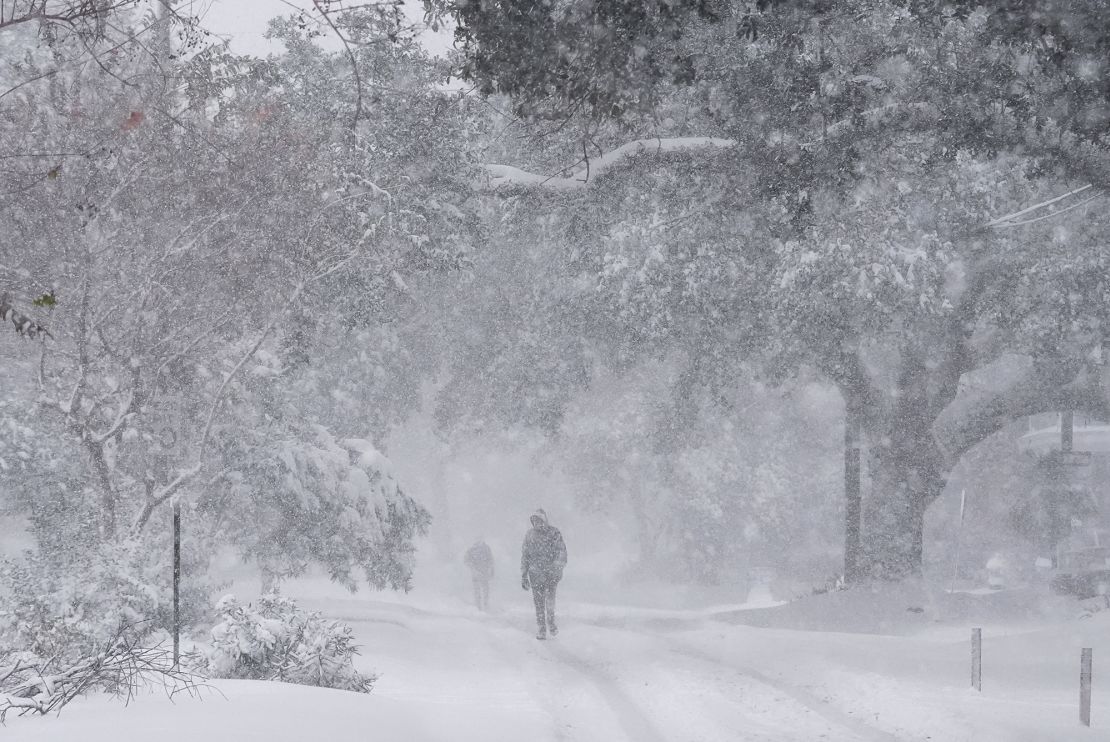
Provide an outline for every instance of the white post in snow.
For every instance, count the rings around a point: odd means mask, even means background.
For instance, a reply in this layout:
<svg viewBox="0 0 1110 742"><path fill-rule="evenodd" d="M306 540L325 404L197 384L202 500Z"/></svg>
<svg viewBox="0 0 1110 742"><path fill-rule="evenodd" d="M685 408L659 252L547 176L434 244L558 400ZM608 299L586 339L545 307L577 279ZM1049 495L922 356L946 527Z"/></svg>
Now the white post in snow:
<svg viewBox="0 0 1110 742"><path fill-rule="evenodd" d="M966 496L966 489L961 489L958 527L955 548L955 560L952 585L951 584L950 592L954 591L959 577L960 552L962 543L962 530L964 525Z"/></svg>
<svg viewBox="0 0 1110 742"><path fill-rule="evenodd" d="M1092 678L1092 648L1082 648L1081 653L1080 694L1080 721L1085 726L1090 727Z"/></svg>
<svg viewBox="0 0 1110 742"><path fill-rule="evenodd" d="M981 692L982 688L982 628L972 628L972 662L971 683L972 687Z"/></svg>

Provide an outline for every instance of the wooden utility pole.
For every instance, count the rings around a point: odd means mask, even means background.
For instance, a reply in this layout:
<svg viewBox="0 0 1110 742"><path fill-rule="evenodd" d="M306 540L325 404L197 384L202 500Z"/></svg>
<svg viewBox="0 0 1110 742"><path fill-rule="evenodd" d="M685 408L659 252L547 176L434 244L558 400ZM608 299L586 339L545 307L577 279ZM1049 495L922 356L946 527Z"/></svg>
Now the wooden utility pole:
<svg viewBox="0 0 1110 742"><path fill-rule="evenodd" d="M844 582L855 582L859 579L861 543L861 438L860 410L858 401L846 395L845 413L844 460L845 516Z"/></svg>

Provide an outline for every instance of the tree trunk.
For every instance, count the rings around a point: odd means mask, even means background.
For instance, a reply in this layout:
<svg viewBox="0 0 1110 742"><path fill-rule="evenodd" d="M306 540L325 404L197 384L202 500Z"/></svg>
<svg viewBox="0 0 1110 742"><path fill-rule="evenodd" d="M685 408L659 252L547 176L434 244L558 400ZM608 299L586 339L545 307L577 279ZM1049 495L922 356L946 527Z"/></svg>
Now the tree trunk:
<svg viewBox="0 0 1110 742"><path fill-rule="evenodd" d="M260 566L260 594L265 595L277 591L280 586L280 579L277 573L264 566Z"/></svg>
<svg viewBox="0 0 1110 742"><path fill-rule="evenodd" d="M640 565L654 567L657 563L659 552L659 533L647 512L648 506L644 500L645 494L643 486L636 486L629 503L636 522L637 539Z"/></svg>
<svg viewBox="0 0 1110 742"><path fill-rule="evenodd" d="M844 393L862 394L861 416L868 440L870 487L864 505L859 573L860 578L900 579L922 574L924 517L929 505L942 494L950 470L967 451L1017 418L1054 410L1081 410L1097 416L1110 415L1110 364L1093 372L1084 362L1070 357L997 360L1000 381L961 391L959 381L970 366L962 348L962 329L948 352L949 360L939 363L932 359L945 356L945 352L904 349L898 361L894 388L870 386L857 358L849 356L831 368L830 375L838 380ZM988 372L990 364L978 368Z"/></svg>
<svg viewBox="0 0 1110 742"><path fill-rule="evenodd" d="M928 507L943 491L949 470L947 461L935 441L933 427L938 410L931 398L930 370L919 354L907 354L903 357L892 406L871 422L878 424L869 439L880 443L872 449L871 491L865 517L860 575L883 579L900 579L922 575L924 515Z"/></svg>
<svg viewBox="0 0 1110 742"><path fill-rule="evenodd" d="M857 397L845 394L844 479L845 505L844 581L850 583L858 581L860 576L861 524L861 432L860 403Z"/></svg>
<svg viewBox="0 0 1110 742"><path fill-rule="evenodd" d="M920 576L922 572L924 516L929 505L942 493L947 480L947 469L936 451L927 429L920 434L897 441L875 453L872 465L872 493L867 503L859 574L872 578L891 579Z"/></svg>
<svg viewBox="0 0 1110 742"><path fill-rule="evenodd" d="M115 540L117 523L116 504L117 496L112 484L111 472L102 445L87 441L85 447L94 466L101 491L101 503L99 515L100 534L102 541L109 542Z"/></svg>

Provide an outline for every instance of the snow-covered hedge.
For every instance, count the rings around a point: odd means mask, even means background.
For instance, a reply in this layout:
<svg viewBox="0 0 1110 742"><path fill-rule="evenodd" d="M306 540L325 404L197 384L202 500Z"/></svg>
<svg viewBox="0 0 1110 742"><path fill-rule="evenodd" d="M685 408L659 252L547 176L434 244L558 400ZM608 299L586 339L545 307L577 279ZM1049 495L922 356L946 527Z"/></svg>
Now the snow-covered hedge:
<svg viewBox="0 0 1110 742"><path fill-rule="evenodd" d="M171 550L169 542L156 533L143 538L102 545L94 551L63 557L30 551L18 559L0 559L0 650L23 651L61 663L74 662L100 650L125 626L131 636L146 640L150 634L172 628ZM200 622L209 602L209 581L194 574L183 582L182 617L186 627Z"/></svg>
<svg viewBox="0 0 1110 742"><path fill-rule="evenodd" d="M353 657L358 654L350 627L337 621L323 619L318 613L306 613L290 599L271 593L260 598L255 606L243 606L230 594L217 603L218 622L212 630L212 646L203 653L208 674L212 677L271 680L369 693L377 676L362 674L353 667Z"/></svg>

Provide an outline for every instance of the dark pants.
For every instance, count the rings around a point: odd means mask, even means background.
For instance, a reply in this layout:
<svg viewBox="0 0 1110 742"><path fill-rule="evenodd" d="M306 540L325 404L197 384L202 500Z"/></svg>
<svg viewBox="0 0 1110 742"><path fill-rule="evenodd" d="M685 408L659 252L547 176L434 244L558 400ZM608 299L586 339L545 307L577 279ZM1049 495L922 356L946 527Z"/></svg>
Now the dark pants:
<svg viewBox="0 0 1110 742"><path fill-rule="evenodd" d="M549 631L557 631L555 620L556 591L557 581L536 581L532 580L531 586L536 612L537 625L541 632Z"/></svg>
<svg viewBox="0 0 1110 742"><path fill-rule="evenodd" d="M489 606L489 579L484 577L473 576L473 586L475 603L479 610L486 611Z"/></svg>

